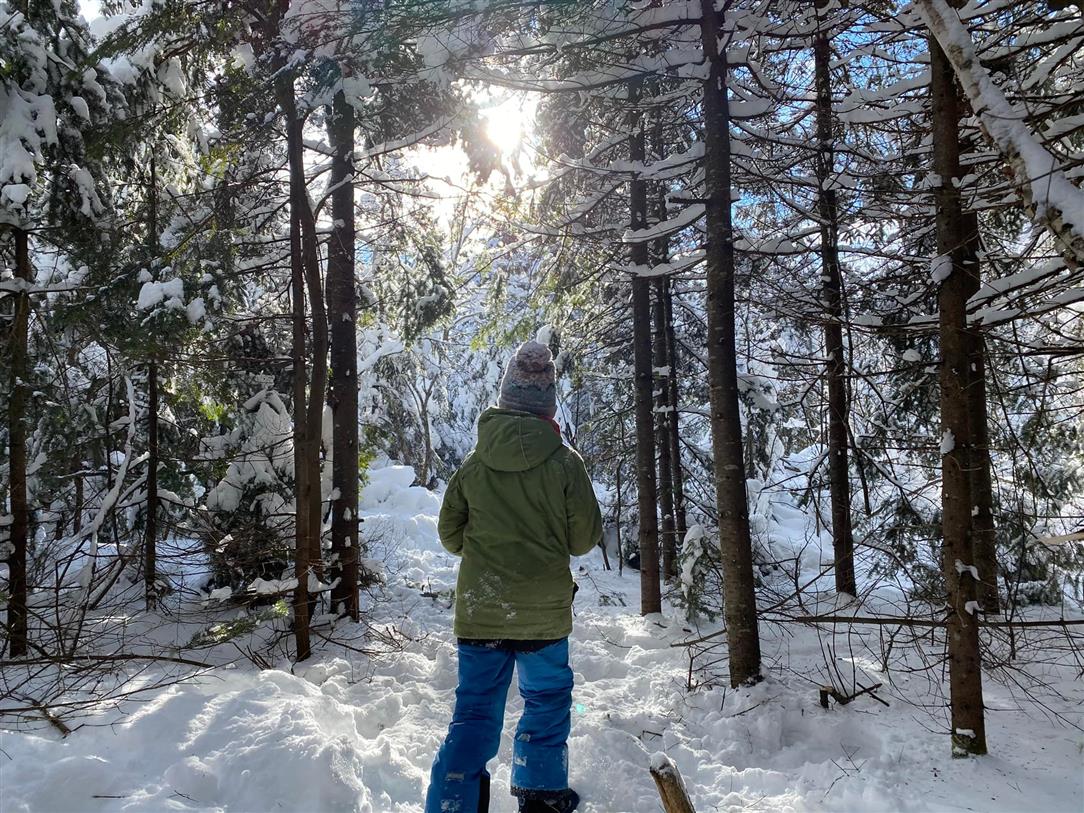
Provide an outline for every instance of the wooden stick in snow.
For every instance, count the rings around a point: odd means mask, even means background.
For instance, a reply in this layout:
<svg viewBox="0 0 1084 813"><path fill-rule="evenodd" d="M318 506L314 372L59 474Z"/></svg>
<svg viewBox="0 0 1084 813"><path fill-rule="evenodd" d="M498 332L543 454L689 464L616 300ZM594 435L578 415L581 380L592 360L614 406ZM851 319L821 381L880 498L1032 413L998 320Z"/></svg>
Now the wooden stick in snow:
<svg viewBox="0 0 1084 813"><path fill-rule="evenodd" d="M696 813L679 771L674 763L663 752L657 752L651 757L650 771L659 791L665 813Z"/></svg>

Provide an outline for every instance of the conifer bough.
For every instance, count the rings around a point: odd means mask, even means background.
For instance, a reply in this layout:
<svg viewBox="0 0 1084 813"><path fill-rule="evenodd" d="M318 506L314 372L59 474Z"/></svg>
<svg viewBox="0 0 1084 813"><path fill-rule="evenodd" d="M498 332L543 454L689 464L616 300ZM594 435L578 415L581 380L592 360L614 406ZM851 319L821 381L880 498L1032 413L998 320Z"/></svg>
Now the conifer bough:
<svg viewBox="0 0 1084 813"><path fill-rule="evenodd" d="M1084 191L1069 181L1053 155L1041 145L1024 124L1024 115L1010 103L981 64L970 35L955 11L943 0L918 0L916 7L928 29L940 45L958 78L984 133L1007 162L1023 204L1033 222L1049 230L1067 262L1074 267L1084 266Z"/></svg>

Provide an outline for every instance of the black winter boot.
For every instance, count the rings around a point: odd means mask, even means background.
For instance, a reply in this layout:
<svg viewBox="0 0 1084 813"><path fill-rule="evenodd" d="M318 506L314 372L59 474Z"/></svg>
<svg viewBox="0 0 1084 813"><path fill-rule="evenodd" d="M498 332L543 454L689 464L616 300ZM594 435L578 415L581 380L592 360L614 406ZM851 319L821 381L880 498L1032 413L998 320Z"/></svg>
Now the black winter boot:
<svg viewBox="0 0 1084 813"><path fill-rule="evenodd" d="M480 778L480 787L478 813L488 813L490 800L490 788L491 778L488 772L483 771Z"/></svg>
<svg viewBox="0 0 1084 813"><path fill-rule="evenodd" d="M519 796L519 813L572 813L578 806L580 798L574 790L566 789L558 791L539 791L531 792L529 796Z"/></svg>

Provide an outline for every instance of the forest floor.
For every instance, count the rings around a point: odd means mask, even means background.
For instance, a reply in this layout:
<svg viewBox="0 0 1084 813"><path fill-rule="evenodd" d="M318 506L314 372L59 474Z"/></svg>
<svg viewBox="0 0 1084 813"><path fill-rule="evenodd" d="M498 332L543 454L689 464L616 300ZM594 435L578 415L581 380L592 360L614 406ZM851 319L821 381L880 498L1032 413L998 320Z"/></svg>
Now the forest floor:
<svg viewBox="0 0 1084 813"><path fill-rule="evenodd" d="M910 671L899 664L920 663L921 652L894 653L889 673L881 672L876 656L881 632L832 639L808 625L764 624L765 681L751 689L730 690L723 674L725 650L698 651L690 677L689 647L671 646L715 629L691 627L677 608L644 618L638 614L638 573L606 571L598 551L573 563L579 586L572 654L575 683L570 758L571 784L583 795L583 813L651 813L662 809L647 767L652 754L663 750L678 764L698 811L1009 811L1080 812L1084 798L1084 734L1081 730L1084 689L1077 666L1043 665L1041 675L986 680L990 757L951 760L940 668ZM371 612L372 624L408 635L402 648L373 657L327 643L304 665L259 669L244 661L97 711L64 739L49 722L34 730L0 730L0 809L3 813L61 811L367 811L371 813L420 812L432 756L441 742L454 699L456 662L449 601L457 561L438 546L435 521L440 496L409 486L410 472L395 467L377 471L363 493L365 531L386 578ZM494 813L516 809L508 793L511 737L522 703L513 687L498 759L492 764ZM877 694L888 706L865 694L844 706L820 707L817 688L828 676L827 643L834 644L836 682L848 676L862 686L883 683ZM334 638L360 644L361 626L339 625ZM147 669L135 680L151 685L156 676ZM178 625L178 641L192 634Z"/></svg>

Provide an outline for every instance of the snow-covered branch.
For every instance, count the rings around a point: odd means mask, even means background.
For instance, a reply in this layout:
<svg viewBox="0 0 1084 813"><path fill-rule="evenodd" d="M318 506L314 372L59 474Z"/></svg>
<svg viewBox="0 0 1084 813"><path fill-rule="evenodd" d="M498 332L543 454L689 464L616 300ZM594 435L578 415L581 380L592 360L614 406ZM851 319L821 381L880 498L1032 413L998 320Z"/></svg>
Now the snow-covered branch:
<svg viewBox="0 0 1084 813"><path fill-rule="evenodd" d="M1049 230L1067 261L1074 266L1084 266L1084 191L1070 182L1054 157L1028 129L1024 122L1025 116L1008 100L980 62L969 33L954 10L943 0L918 0L916 7L930 31L944 51L985 133L1009 164L1018 191L1033 222Z"/></svg>

